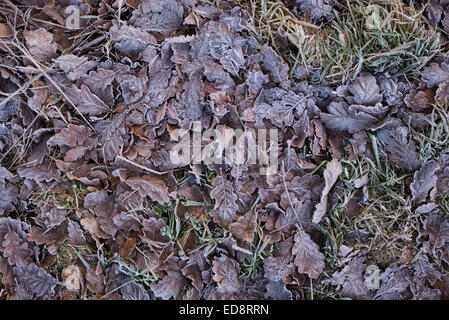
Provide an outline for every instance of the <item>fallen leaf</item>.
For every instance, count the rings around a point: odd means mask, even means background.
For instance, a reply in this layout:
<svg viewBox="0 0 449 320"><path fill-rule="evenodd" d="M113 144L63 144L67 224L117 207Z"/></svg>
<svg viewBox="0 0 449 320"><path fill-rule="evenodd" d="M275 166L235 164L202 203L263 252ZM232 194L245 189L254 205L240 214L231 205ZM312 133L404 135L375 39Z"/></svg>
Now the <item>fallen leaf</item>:
<svg viewBox="0 0 449 320"><path fill-rule="evenodd" d="M294 245L291 253L295 256L294 263L299 273L303 273L307 274L311 278L316 279L322 272L324 268L324 255L319 251L319 247L316 243L311 240L310 236L306 233L300 228L296 233L294 239Z"/></svg>
<svg viewBox="0 0 449 320"><path fill-rule="evenodd" d="M133 189L138 191L142 197L148 196L153 200L158 202L163 205L166 202L170 201L167 187L163 179L153 176L149 175L145 175L141 177L128 178L125 182L127 184Z"/></svg>
<svg viewBox="0 0 449 320"><path fill-rule="evenodd" d="M237 211L238 207L236 203L237 197L234 192L234 189L232 185L225 177L221 176L217 176L214 180L212 184L213 188L210 195L215 201L214 209L211 214L213 215L214 221L222 226L227 226L233 221Z"/></svg>
<svg viewBox="0 0 449 320"><path fill-rule="evenodd" d="M425 201L429 192L434 188L437 180L435 173L439 168L439 164L433 160L422 164L420 169L414 173L414 179L410 186L410 188L412 195L412 201L416 204L418 204Z"/></svg>
<svg viewBox="0 0 449 320"><path fill-rule="evenodd" d="M57 45L53 40L53 34L49 32L44 28L40 28L34 31L24 31L24 36L29 50L32 56L39 62L48 62L56 56Z"/></svg>
<svg viewBox="0 0 449 320"><path fill-rule="evenodd" d="M325 215L327 211L328 199L328 195L332 187L335 183L342 172L342 168L341 164L338 159L334 159L326 164L326 168L324 172L325 184L324 188L322 192L320 201L317 205L313 214L312 223L319 223Z"/></svg>

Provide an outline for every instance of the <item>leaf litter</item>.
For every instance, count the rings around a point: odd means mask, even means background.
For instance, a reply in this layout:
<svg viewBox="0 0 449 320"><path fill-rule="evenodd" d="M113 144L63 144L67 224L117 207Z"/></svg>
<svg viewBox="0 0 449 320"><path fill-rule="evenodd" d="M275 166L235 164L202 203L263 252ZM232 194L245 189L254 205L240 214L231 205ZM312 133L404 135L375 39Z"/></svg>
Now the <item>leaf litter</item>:
<svg viewBox="0 0 449 320"><path fill-rule="evenodd" d="M67 26L66 1L8 1L0 5L0 294L3 299L188 299L448 299L449 275L449 152L448 145L449 61L445 33L449 27L447 1L431 0L421 6L404 1L260 1L143 0L139 1L87 0L69 2L82 13L79 29ZM224 156L221 163L173 164L169 152L182 137L176 130L191 130L198 120L202 130L216 129L225 136L233 129L277 129L279 169L274 175L259 175L260 164L239 163ZM377 287L371 285L373 265L378 271ZM407 34L427 39L420 43L407 39ZM344 24L355 26L350 32L342 32ZM316 49L325 50L318 61Z"/></svg>

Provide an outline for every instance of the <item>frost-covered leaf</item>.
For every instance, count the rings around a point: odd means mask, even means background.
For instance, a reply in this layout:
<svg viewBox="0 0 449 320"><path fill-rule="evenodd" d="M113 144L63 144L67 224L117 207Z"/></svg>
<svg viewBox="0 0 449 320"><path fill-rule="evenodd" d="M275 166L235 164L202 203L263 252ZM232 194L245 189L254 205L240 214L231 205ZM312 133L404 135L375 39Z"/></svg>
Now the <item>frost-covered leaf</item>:
<svg viewBox="0 0 449 320"><path fill-rule="evenodd" d="M163 179L159 177L149 175L145 175L141 177L135 177L127 179L126 182L129 186L135 190L138 190L139 194L143 197L148 196L153 200L158 202L162 204L169 201L168 190L166 185Z"/></svg>
<svg viewBox="0 0 449 320"><path fill-rule="evenodd" d="M332 277L333 281L342 286L342 294L346 297L359 300L369 298L369 290L367 286L363 277L363 274L366 268L366 264L365 263L366 257L362 256L356 256L350 260L348 264L340 271L334 273Z"/></svg>
<svg viewBox="0 0 449 320"><path fill-rule="evenodd" d="M93 292L100 294L103 294L105 290L104 275L103 269L99 261L96 268L92 267L88 267L86 274L86 280L88 288Z"/></svg>
<svg viewBox="0 0 449 320"><path fill-rule="evenodd" d="M187 283L186 279L183 275L181 271L182 265L177 257L171 257L163 268L167 274L163 278L156 283L151 285L150 287L156 297L158 297L164 300L167 300L171 298L177 299L179 294L183 290Z"/></svg>
<svg viewBox="0 0 449 320"><path fill-rule="evenodd" d="M99 97L92 93L90 89L85 85L81 85L81 89L79 89L74 85L67 90L66 93L70 99L76 106L81 113L86 114L90 116L97 116L111 111L108 105L99 98Z"/></svg>
<svg viewBox="0 0 449 320"><path fill-rule="evenodd" d="M427 67L425 67L421 73L421 76L423 80L426 84L428 88L430 88L439 85L440 83L449 81L449 65L444 62L440 63L442 64L432 63Z"/></svg>
<svg viewBox="0 0 449 320"><path fill-rule="evenodd" d="M52 208L50 209L46 207L43 207L38 215L35 220L39 225L43 226L47 229L50 229L57 226L61 225L66 219L67 214L67 210L66 210L62 208Z"/></svg>
<svg viewBox="0 0 449 320"><path fill-rule="evenodd" d="M6 169L0 166L0 216L2 216L4 212L8 211L13 210L14 206L18 201L19 192L19 188L16 186L14 176Z"/></svg>
<svg viewBox="0 0 449 320"><path fill-rule="evenodd" d="M348 98L351 104L362 105L375 105L382 101L382 94L379 93L380 89L378 85L374 76L367 74L359 76L348 86L348 90L352 93L353 97Z"/></svg>
<svg viewBox="0 0 449 320"><path fill-rule="evenodd" d="M291 253L295 256L294 263L297 268L299 273L303 273L307 274L311 278L317 278L322 272L324 268L325 264L324 259L324 255L319 251L319 247L302 228L299 228L295 235L294 240L294 245Z"/></svg>
<svg viewBox="0 0 449 320"><path fill-rule="evenodd" d="M384 107L379 103L374 106L352 105L348 106L345 102L341 101L342 102L331 102L327 107L328 113L321 113L320 117L323 123L325 123L326 127L337 131L347 131L350 133L355 133L359 131L369 129L375 126L388 111L388 107Z"/></svg>
<svg viewBox="0 0 449 320"><path fill-rule="evenodd" d="M4 257L8 258L9 264L14 265L25 265L29 262L28 260L34 252L29 247L27 242L23 241L15 231L11 231L6 234L0 249L3 253Z"/></svg>
<svg viewBox="0 0 449 320"><path fill-rule="evenodd" d="M45 28L40 28L34 31L24 31L24 36L29 50L32 56L39 62L44 62L49 61L56 56L57 45L53 40L53 34L44 29Z"/></svg>
<svg viewBox="0 0 449 320"><path fill-rule="evenodd" d="M116 76L116 72L112 70L107 69L99 67L96 71L92 71L88 73L90 74L85 74L83 78L82 79L84 84L85 84L93 91L104 90L107 86L111 85L114 80Z"/></svg>
<svg viewBox="0 0 449 320"><path fill-rule="evenodd" d="M114 216L113 220L115 225L121 230L128 231L133 231L131 230L138 231L139 229L141 224L137 217L131 214L128 214L124 212L121 212L121 213L115 216Z"/></svg>
<svg viewBox="0 0 449 320"><path fill-rule="evenodd" d="M386 78L387 77L382 77L379 81L379 85L382 93L386 102L390 106L398 105L402 103L403 95L403 94L400 90L400 86L403 87L402 83L398 83L396 79Z"/></svg>
<svg viewBox="0 0 449 320"><path fill-rule="evenodd" d="M131 282L120 289L124 300L149 300L150 298L144 287L140 284L135 282Z"/></svg>
<svg viewBox="0 0 449 320"><path fill-rule="evenodd" d="M236 260L223 255L215 258L212 263L213 276L213 280L217 283L218 287L218 291L221 293L237 293L240 289L239 277L240 267Z"/></svg>
<svg viewBox="0 0 449 320"><path fill-rule="evenodd" d="M193 121L198 119L202 116L202 111L201 104L205 96L204 91L204 84L199 75L195 75L188 81L184 83L183 88L184 91L181 98L182 108L181 113L189 120Z"/></svg>
<svg viewBox="0 0 449 320"><path fill-rule="evenodd" d="M297 3L300 7L301 11L305 13L310 16L313 20L318 20L324 17L330 16L329 15L333 7L332 2L332 0L296 0L296 5Z"/></svg>
<svg viewBox="0 0 449 320"><path fill-rule="evenodd" d="M230 29L229 25L221 22L213 21L209 21L202 27L198 36L191 43L190 55L195 59L201 61L205 61L211 59L219 60L224 69L233 75L237 76L239 71L243 66L245 61L243 53L241 48L243 44L242 38L234 34Z"/></svg>
<svg viewBox="0 0 449 320"><path fill-rule="evenodd" d="M251 242L254 237L254 233L256 226L256 217L254 211L248 211L245 215L241 216L238 220L230 225L230 230L235 239L243 241Z"/></svg>
<svg viewBox="0 0 449 320"><path fill-rule="evenodd" d="M96 221L99 227L105 234L102 238L114 237L117 231L117 228L112 220L117 213L114 207L114 198L112 195L108 195L105 190L99 190L101 191L92 192L87 195L84 201L84 207L92 212L95 216Z"/></svg>
<svg viewBox="0 0 449 320"><path fill-rule="evenodd" d="M127 56L131 58L139 58L149 44L156 44L156 40L152 34L143 29L130 26L123 24L118 25L113 25L110 30L111 39L115 42L114 47L118 51L120 55Z"/></svg>
<svg viewBox="0 0 449 320"><path fill-rule="evenodd" d="M414 270L413 280L415 284L418 283L422 284L427 283L433 287L438 281L442 279L443 274L436 269L429 260L428 255L420 255L413 264Z"/></svg>
<svg viewBox="0 0 449 320"><path fill-rule="evenodd" d="M411 283L411 275L409 269L408 271L405 265L399 266L395 264L391 264L380 276L381 285L375 296L375 300L405 300L410 298L408 290Z"/></svg>
<svg viewBox="0 0 449 320"><path fill-rule="evenodd" d="M81 144L88 138L91 131L89 128L83 125L78 125L70 124L65 128L61 130L61 131L50 138L46 143L50 146L58 146L60 147L65 146L74 147Z"/></svg>
<svg viewBox="0 0 449 320"><path fill-rule="evenodd" d="M261 52L263 56L263 66L271 75L274 81L277 83L288 80L288 70L289 70L288 66L274 50L266 44L262 47Z"/></svg>
<svg viewBox="0 0 449 320"><path fill-rule="evenodd" d="M434 99L434 94L430 89L424 90L419 90L411 89L409 93L405 96L404 101L408 108L415 112L420 112L424 111L428 108L429 108Z"/></svg>
<svg viewBox="0 0 449 320"><path fill-rule="evenodd" d="M263 89L256 100L253 110L257 116L271 120L272 123L281 128L282 128L286 125L290 127L293 123L294 117L294 113L301 114L304 112L306 105L306 97L301 93L297 94L292 91L288 92L276 87L271 89Z"/></svg>
<svg viewBox="0 0 449 320"><path fill-rule="evenodd" d="M433 160L422 164L420 169L414 173L414 180L412 184L411 182L410 188L412 195L412 200L416 205L426 200L428 194L434 187L437 180L435 173L439 168L439 164Z"/></svg>
<svg viewBox="0 0 449 320"><path fill-rule="evenodd" d="M428 16L430 22L434 25L438 25L438 24L441 20L443 12L443 7L437 2L439 1L429 1L426 7L426 12Z"/></svg>
<svg viewBox="0 0 449 320"><path fill-rule="evenodd" d="M274 281L272 280L268 282L267 287L267 292L268 296L272 298L274 300L292 300L292 295L291 291L287 289L285 283L281 280Z"/></svg>
<svg viewBox="0 0 449 320"><path fill-rule="evenodd" d="M49 297L54 294L54 290L58 282L54 277L50 275L43 269L37 266L33 263L23 266L14 267L14 274L16 279L20 284L25 285L29 292L38 297Z"/></svg>
<svg viewBox="0 0 449 320"><path fill-rule="evenodd" d="M182 273L184 276L192 281L192 285L200 292L202 292L204 287L204 285L202 275L203 269L205 265L204 260L204 256L203 258L200 251L194 254L195 259L190 258L190 260L182 270ZM199 261L195 258L199 255Z"/></svg>
<svg viewBox="0 0 449 320"><path fill-rule="evenodd" d="M321 195L320 201L317 205L313 214L312 223L319 223L325 215L327 211L328 201L328 195L332 187L338 179L339 176L342 172L342 168L341 164L338 159L334 159L327 163L325 171L324 170L325 185Z"/></svg>
<svg viewBox="0 0 449 320"><path fill-rule="evenodd" d="M165 221L161 218L150 217L150 218L144 220L142 224L143 226L143 231L145 238L153 242L155 242L161 244L167 243L171 240L170 239L167 235L163 234L162 235L162 231L166 226L166 225Z"/></svg>
<svg viewBox="0 0 449 320"><path fill-rule="evenodd" d="M157 32L164 35L168 35L182 26L184 10L182 5L175 0L160 1L156 0L145 0L140 5L138 10L133 11L133 15L130 20L133 25L152 32Z"/></svg>
<svg viewBox="0 0 449 320"><path fill-rule="evenodd" d="M246 81L246 83L248 86L249 92L254 95L258 94L263 85L268 83L270 81L269 80L268 76L264 74L260 71L251 71L253 72L249 72L248 77Z"/></svg>
<svg viewBox="0 0 449 320"><path fill-rule="evenodd" d="M39 183L43 181L48 182L60 178L60 172L54 163L48 160L44 160L42 164L27 167L23 167L16 169L20 177L33 180Z"/></svg>
<svg viewBox="0 0 449 320"><path fill-rule="evenodd" d="M437 258L449 263L449 221L441 216L440 214L431 214L426 218L424 222L424 226L423 235L428 236L428 241L425 242L423 247L425 253L432 254L436 256Z"/></svg>
<svg viewBox="0 0 449 320"><path fill-rule="evenodd" d="M130 104L136 102L143 96L147 79L147 77L143 75L138 77L130 74L117 75L117 81L120 86L122 91L122 95L126 104Z"/></svg>
<svg viewBox="0 0 449 320"><path fill-rule="evenodd" d="M73 244L78 246L82 246L86 244L86 239L83 231L78 223L71 220L69 220L68 223L68 231L70 240Z"/></svg>
<svg viewBox="0 0 449 320"><path fill-rule="evenodd" d="M97 66L99 62L93 61L89 61L87 57L79 57L72 54L63 55L54 60L59 67L65 72L70 80L75 81L81 78L85 74L89 71Z"/></svg>
<svg viewBox="0 0 449 320"><path fill-rule="evenodd" d="M39 245L44 244L48 245L65 241L68 237L67 229L66 224L63 224L49 229L45 227L32 226L28 239L29 241L33 241Z"/></svg>
<svg viewBox="0 0 449 320"><path fill-rule="evenodd" d="M214 209L212 213L215 222L222 226L227 226L233 221L237 211L238 207L236 203L237 197L234 192L234 189L230 181L229 181L223 176L217 176L214 180L212 185L213 187L212 191L210 192L210 196L215 200L215 204Z"/></svg>
<svg viewBox="0 0 449 320"><path fill-rule="evenodd" d="M408 141L408 129L404 127L400 127L392 130L382 129L377 133L377 137L380 141L385 147L387 152L388 158L391 161L400 168L408 170L412 169L415 170L420 166L420 162L419 157L416 151L416 143L412 140Z"/></svg>
<svg viewBox="0 0 449 320"><path fill-rule="evenodd" d="M293 273L295 267L292 260L292 256L286 255L284 256L278 256L274 257L274 256L269 257L264 260L264 274L267 279L275 281L282 280L286 278Z"/></svg>

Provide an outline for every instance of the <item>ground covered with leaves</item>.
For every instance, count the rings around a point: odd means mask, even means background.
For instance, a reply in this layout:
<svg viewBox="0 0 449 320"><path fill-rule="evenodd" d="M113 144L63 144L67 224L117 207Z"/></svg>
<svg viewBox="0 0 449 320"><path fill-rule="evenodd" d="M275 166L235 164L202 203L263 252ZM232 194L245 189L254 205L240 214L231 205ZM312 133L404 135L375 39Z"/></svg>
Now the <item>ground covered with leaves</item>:
<svg viewBox="0 0 449 320"><path fill-rule="evenodd" d="M0 5L0 299L449 299L449 60L448 56L449 2L445 0L415 1L387 0L284 0L237 1L187 0L3 0ZM168 153L181 139L176 128L189 132L198 120L202 130L215 129L225 134L230 129L277 129L279 169L271 175L260 175L261 164L239 164L223 156L222 164L175 165ZM74 20L73 12L79 12L80 21Z"/></svg>

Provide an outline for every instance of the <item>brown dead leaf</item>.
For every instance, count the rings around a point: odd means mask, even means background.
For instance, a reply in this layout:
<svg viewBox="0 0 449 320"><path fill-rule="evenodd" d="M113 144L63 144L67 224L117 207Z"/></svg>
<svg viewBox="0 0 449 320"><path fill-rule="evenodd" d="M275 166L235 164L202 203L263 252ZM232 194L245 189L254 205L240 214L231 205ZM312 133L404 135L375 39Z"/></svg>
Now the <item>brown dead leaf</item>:
<svg viewBox="0 0 449 320"><path fill-rule="evenodd" d="M294 245L291 253L295 256L294 263L297 268L299 273L303 273L307 274L311 278L316 278L322 273L325 264L324 259L324 255L320 252L317 244L311 239L309 235L300 228L295 235L294 241Z"/></svg>
<svg viewBox="0 0 449 320"><path fill-rule="evenodd" d="M331 160L333 161L328 162L326 168L324 172L325 184L324 188L322 192L320 201L318 205L316 206L312 221L315 223L319 223L325 215L327 210L328 200L328 195L332 187L335 183L342 172L342 168L341 163L336 159Z"/></svg>
<svg viewBox="0 0 449 320"><path fill-rule="evenodd" d="M29 50L32 56L39 62L48 62L56 56L57 44L53 40L53 34L49 32L44 28L40 28L34 31L24 31L24 36Z"/></svg>

